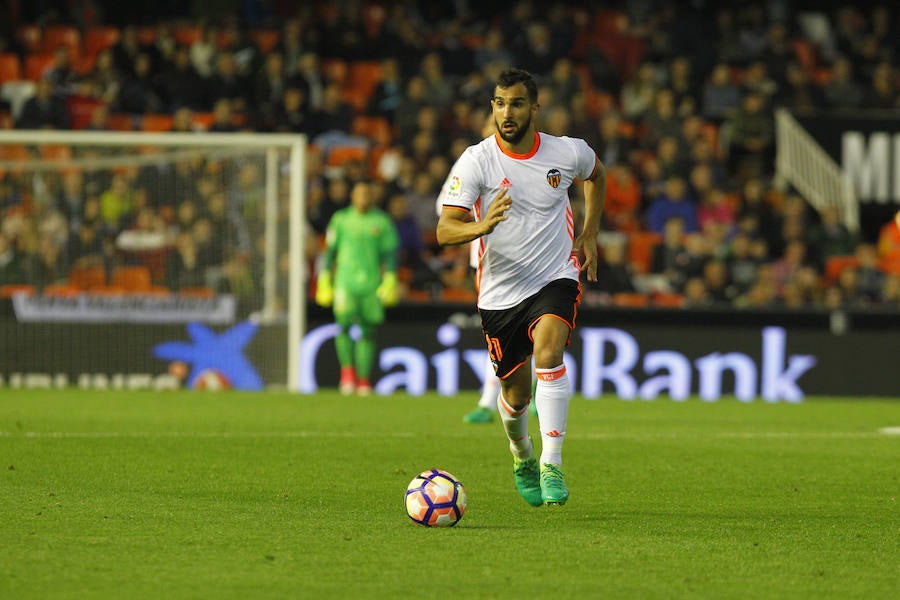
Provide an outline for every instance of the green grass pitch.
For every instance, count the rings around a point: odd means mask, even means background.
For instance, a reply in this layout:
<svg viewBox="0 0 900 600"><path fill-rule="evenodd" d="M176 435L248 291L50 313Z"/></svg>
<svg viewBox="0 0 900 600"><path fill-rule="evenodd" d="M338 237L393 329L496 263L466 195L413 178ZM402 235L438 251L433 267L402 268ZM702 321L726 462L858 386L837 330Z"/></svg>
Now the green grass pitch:
<svg viewBox="0 0 900 600"><path fill-rule="evenodd" d="M900 436L890 434L900 426L900 401L822 397L799 404L596 400L572 399L564 458L572 499L562 508L530 508L516 495L507 445L499 424L465 425L460 417L474 406L476 395L346 398L328 390L312 397L270 393L0 391L0 599L168 598L641 598L890 598L900 589ZM409 522L402 505L405 486L418 471L434 466L458 475L468 492L468 511L455 529L428 529Z"/></svg>

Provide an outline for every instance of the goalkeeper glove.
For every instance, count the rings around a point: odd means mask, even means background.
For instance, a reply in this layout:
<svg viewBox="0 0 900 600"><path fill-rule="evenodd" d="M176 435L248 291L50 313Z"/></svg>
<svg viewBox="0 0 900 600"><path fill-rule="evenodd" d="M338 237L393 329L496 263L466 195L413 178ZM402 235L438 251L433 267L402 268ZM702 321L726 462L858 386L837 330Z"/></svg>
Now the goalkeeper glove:
<svg viewBox="0 0 900 600"><path fill-rule="evenodd" d="M392 306L398 303L399 299L398 281L396 273L392 272L388 272L383 275L382 281L376 291L377 296L384 306Z"/></svg>
<svg viewBox="0 0 900 600"><path fill-rule="evenodd" d="M316 288L315 300L318 305L325 307L331 306L334 300L334 291L332 281L332 276L331 272L326 270L321 272L319 275Z"/></svg>

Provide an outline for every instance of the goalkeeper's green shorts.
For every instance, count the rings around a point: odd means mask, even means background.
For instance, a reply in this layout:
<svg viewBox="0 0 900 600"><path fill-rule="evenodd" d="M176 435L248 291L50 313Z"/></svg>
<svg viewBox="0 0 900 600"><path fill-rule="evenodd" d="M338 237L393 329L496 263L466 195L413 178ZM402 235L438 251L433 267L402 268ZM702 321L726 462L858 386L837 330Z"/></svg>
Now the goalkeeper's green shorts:
<svg viewBox="0 0 900 600"><path fill-rule="evenodd" d="M337 322L341 326L348 326L352 324L367 325L379 325L384 322L384 309L374 290L365 294L351 293L340 287L335 288L333 311Z"/></svg>

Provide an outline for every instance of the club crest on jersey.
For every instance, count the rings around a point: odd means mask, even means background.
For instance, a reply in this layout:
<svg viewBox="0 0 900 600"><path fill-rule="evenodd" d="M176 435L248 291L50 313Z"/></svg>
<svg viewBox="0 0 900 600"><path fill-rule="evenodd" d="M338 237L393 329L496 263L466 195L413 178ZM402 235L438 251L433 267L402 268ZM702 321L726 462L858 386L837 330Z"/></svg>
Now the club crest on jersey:
<svg viewBox="0 0 900 600"><path fill-rule="evenodd" d="M548 184L554 189L558 187L561 181L561 172L557 169L553 168L548 171L546 176Z"/></svg>

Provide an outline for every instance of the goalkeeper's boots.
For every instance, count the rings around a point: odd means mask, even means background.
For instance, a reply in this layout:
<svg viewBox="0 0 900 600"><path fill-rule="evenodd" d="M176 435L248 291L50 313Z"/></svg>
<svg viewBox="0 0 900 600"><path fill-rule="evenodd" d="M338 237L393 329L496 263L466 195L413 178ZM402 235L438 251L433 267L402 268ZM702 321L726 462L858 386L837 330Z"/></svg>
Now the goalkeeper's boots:
<svg viewBox="0 0 900 600"><path fill-rule="evenodd" d="M362 378L357 381L356 387L356 391L357 395L362 396L367 396L371 395L373 390L371 385L368 379L362 379Z"/></svg>
<svg viewBox="0 0 900 600"><path fill-rule="evenodd" d="M514 459L514 473L516 486L520 495L529 505L537 507L542 505L544 501L542 492L540 472L539 466L536 458L532 457L524 460Z"/></svg>
<svg viewBox="0 0 900 600"><path fill-rule="evenodd" d="M353 394L356 388L356 382L355 369L352 367L341 367L341 374L339 386L340 393L343 395L349 395Z"/></svg>
<svg viewBox="0 0 900 600"><path fill-rule="evenodd" d="M478 406L472 411L468 413L464 416L464 422L475 424L487 424L493 422L494 411L486 407Z"/></svg>
<svg viewBox="0 0 900 600"><path fill-rule="evenodd" d="M541 496L544 504L549 506L554 505L564 505L569 497L569 492L564 480L564 475L559 466L548 463L543 463L540 468L540 480Z"/></svg>

